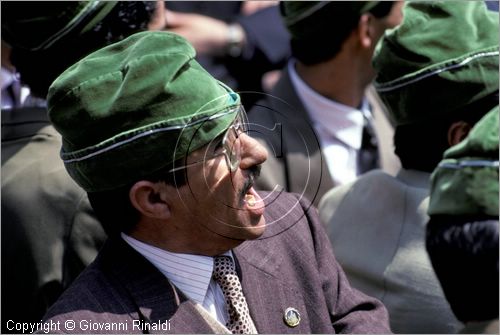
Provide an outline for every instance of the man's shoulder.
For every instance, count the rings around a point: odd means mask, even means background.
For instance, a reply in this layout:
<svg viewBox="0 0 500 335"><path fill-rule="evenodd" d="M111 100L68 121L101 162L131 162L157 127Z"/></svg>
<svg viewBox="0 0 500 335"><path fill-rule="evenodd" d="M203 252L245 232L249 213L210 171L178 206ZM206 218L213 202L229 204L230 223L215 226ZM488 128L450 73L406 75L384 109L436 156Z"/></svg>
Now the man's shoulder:
<svg viewBox="0 0 500 335"><path fill-rule="evenodd" d="M49 125L43 128L43 134L39 133L25 138L23 143L14 141L10 144L2 142L2 194L6 195L2 206L10 207L14 212L18 212L19 203L24 203L24 207L35 208L46 213L55 212L64 213L72 217L74 212L89 207L85 191L77 185L67 172L62 161L59 156L61 141L58 135L51 135L55 130ZM47 202L51 203L51 206L42 205Z"/></svg>
<svg viewBox="0 0 500 335"><path fill-rule="evenodd" d="M98 319L102 317L107 318L106 314L117 314L130 312L132 303L125 287L126 282L130 272L134 271L139 268L137 263L142 261L137 259L139 255L134 255L135 252L126 246L118 238L114 238L107 241L96 258L80 275L49 310L45 315L43 319L64 318L74 317L76 320L78 315L90 315L94 316ZM127 263L130 268L127 270ZM146 269L142 266L141 270Z"/></svg>
<svg viewBox="0 0 500 335"><path fill-rule="evenodd" d="M325 194L320 203L319 208L336 203L344 199L346 195L355 193L366 194L378 193L383 190L385 192L392 189L397 189L401 187L401 182L395 177L381 170L377 169L368 172L362 175L352 182L333 188Z"/></svg>
<svg viewBox="0 0 500 335"><path fill-rule="evenodd" d="M67 175L62 161L59 156L62 141L61 136L50 123L48 118L46 109L39 107L32 107L30 108L24 108L2 111L2 170L3 174L7 179L13 176L24 176L24 171L28 175L38 176L43 173L50 174L60 171Z"/></svg>
<svg viewBox="0 0 500 335"><path fill-rule="evenodd" d="M65 292L61 296L51 308L47 312L44 317L44 320L71 319L75 320L80 318L77 316L83 313L88 315L95 314L96 317L106 310L102 304L103 295L110 294L114 290L109 280L94 262L85 269L81 274Z"/></svg>
<svg viewBox="0 0 500 335"><path fill-rule="evenodd" d="M138 318L132 316L137 313L137 309L124 290L113 283L113 281L94 263L88 267L48 310L42 319L46 324L57 325L57 328L51 330L51 332L58 333L84 333L109 332L109 329L99 327L109 327L113 325L126 324L125 328L118 328L113 330L126 330L130 328L127 324L132 324L133 320Z"/></svg>
<svg viewBox="0 0 500 335"><path fill-rule="evenodd" d="M407 178L400 172L396 177L379 170L374 170L360 177L355 181L349 184L341 186L332 190L324 196L320 203L319 208L320 219L327 227L330 235L341 226L352 226L352 222L376 222L385 224L391 222L419 222L425 219L425 214L427 206L428 189L422 186L426 174L419 175L420 178ZM409 216L404 213L415 213Z"/></svg>
<svg viewBox="0 0 500 335"><path fill-rule="evenodd" d="M373 170L356 179L356 180L350 183L333 188L323 196L318 207L322 223L327 224L339 209L348 209L350 215L356 216L356 208L365 210L369 209L374 210L380 207L380 204L387 204L394 203L393 198L402 199L397 195L404 192L406 186L398 178L387 173L381 170Z"/></svg>

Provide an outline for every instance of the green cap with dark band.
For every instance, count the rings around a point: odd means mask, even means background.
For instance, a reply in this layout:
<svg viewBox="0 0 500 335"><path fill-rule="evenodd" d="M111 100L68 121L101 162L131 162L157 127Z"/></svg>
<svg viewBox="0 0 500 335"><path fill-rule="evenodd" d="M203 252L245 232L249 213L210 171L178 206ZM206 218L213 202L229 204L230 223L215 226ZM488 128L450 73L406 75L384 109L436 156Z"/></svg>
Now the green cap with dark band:
<svg viewBox="0 0 500 335"><path fill-rule="evenodd" d="M465 140L446 151L443 160L435 170L432 176L430 204L429 203L428 215L486 215L498 217L499 213L499 107L497 106L480 120L473 128Z"/></svg>
<svg viewBox="0 0 500 335"><path fill-rule="evenodd" d="M195 61L195 50L184 38L169 32L142 32L90 54L64 72L50 87L48 97L48 110L50 119L63 138L61 156L69 173L76 182L89 192L109 190L124 186L160 170L172 167L173 162L204 146L226 130L237 115L240 105L240 97L225 85L216 80Z"/></svg>
<svg viewBox="0 0 500 335"><path fill-rule="evenodd" d="M443 1L429 2L413 1L405 3L404 12L404 19L401 25L392 30L388 30L377 46L374 54L373 65L377 73L375 87L389 111L391 117L396 125L402 125L428 121L451 113L498 91L499 87L499 13L489 11L483 1Z"/></svg>
<svg viewBox="0 0 500 335"><path fill-rule="evenodd" d="M2 39L13 47L34 51L47 49L51 46L67 36L75 37L82 34L91 29L107 15L117 3L116 1L103 1L92 0L88 1L56 1L42 2L38 1L24 2L6 2L2 3Z"/></svg>

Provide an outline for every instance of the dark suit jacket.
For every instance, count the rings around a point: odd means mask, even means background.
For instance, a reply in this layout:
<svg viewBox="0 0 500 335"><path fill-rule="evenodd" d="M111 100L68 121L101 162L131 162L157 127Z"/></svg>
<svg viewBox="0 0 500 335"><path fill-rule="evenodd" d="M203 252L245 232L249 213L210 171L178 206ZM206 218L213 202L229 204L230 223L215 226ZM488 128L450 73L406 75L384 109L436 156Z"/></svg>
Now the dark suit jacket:
<svg viewBox="0 0 500 335"><path fill-rule="evenodd" d="M9 319L18 322L39 322L49 307L89 263L93 261L106 236L100 224L93 214L85 192L69 177L59 156L61 137L49 123L46 108L24 108L12 110L2 110L2 179L1 183L2 259L2 316L2 333L10 333L16 330L8 329L6 323Z"/></svg>
<svg viewBox="0 0 500 335"><path fill-rule="evenodd" d="M250 135L260 140L268 149L268 159L262 166L262 172L256 184L257 188L270 191L277 185L289 192L302 194L317 206L322 195L335 186L321 152L319 140L315 133L312 122L305 108L297 95L293 86L286 67L282 72L281 78L274 88L271 95L264 100L258 102L249 113L250 129Z"/></svg>
<svg viewBox="0 0 500 335"><path fill-rule="evenodd" d="M257 330L261 333L389 333L387 312L380 302L350 287L342 270L334 258L329 242L313 208L289 194L282 194L279 198L271 201L266 209L267 229L263 236L257 240L245 242L233 250L244 293ZM93 264L89 266L46 315L45 320L61 321L60 331L64 332L64 321L70 319L76 321L75 333L102 332L95 329L91 331L78 328L79 320L92 320L96 322L119 322L128 323L128 329L119 332L141 332L132 328L132 320L141 320L147 323L170 320L170 333L210 333L214 331L197 310L193 302L189 300L164 277L155 267L120 239L111 239ZM301 316L301 323L295 328L290 328L283 321L284 310L289 307L297 308Z"/></svg>

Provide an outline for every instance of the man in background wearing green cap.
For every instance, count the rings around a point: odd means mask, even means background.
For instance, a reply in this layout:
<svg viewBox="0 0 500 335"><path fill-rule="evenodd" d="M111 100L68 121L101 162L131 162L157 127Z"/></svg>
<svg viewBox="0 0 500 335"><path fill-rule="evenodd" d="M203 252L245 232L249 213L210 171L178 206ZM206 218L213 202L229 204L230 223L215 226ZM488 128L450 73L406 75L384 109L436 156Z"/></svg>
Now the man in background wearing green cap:
<svg viewBox="0 0 500 335"><path fill-rule="evenodd" d="M375 86L396 124L394 145L403 167L395 178L380 171L369 173L350 185L334 190L326 195L320 205L320 217L326 225L337 256L353 285L364 292L381 299L389 310L392 330L397 333L456 333L462 325L455 318L444 296L425 249L425 225L428 220L427 213L430 174L440 161L445 150L464 139L472 126L494 106L498 104L498 13L488 12L484 2L408 2L404 8L404 21L400 26L386 34L377 47L373 61L377 74Z"/></svg>
<svg viewBox="0 0 500 335"><path fill-rule="evenodd" d="M111 2L85 1L81 2L2 2L2 41L9 43L12 48L12 61L22 80L32 91L23 108L2 109L2 333L20 332L9 322L39 322L47 309L95 257L106 236L91 209L85 192L69 178L59 157L61 138L48 121L45 97L52 81L69 66L90 52L138 31L146 30L156 16L158 8L154 2Z"/></svg>
<svg viewBox="0 0 500 335"><path fill-rule="evenodd" d="M467 325L465 333L498 333L499 299L499 223L498 219L499 211L499 107L497 106L475 125L465 140L446 151L443 159L433 173L432 178L428 212L430 220L427 226L426 246L433 265L446 297L456 317Z"/></svg>
<svg viewBox="0 0 500 335"><path fill-rule="evenodd" d="M110 237L96 259L45 315L46 325L62 325L55 332L91 333L97 331L111 333L151 332L172 333L335 333L389 332L386 310L379 302L351 288L334 257L326 235L313 208L297 196L283 194L278 200L256 192L252 186L267 155L264 148L246 134L248 125L239 95L209 75L195 60L195 50L182 37L166 32L144 32L95 52L66 70L51 86L48 97L49 117L63 138L61 157L71 177L87 191L92 206Z"/></svg>
<svg viewBox="0 0 500 335"><path fill-rule="evenodd" d="M333 187L352 181L358 175L379 166L379 147L377 143L381 128L375 133L372 113L378 113L382 121L387 121L381 111L374 112L375 105L373 99L368 100L366 96L367 89L375 74L371 64L371 59L376 43L386 29L393 27L401 21L401 2L286 1L281 3L283 20L292 37L291 44L293 57L270 95L249 112L250 121L256 124L254 134L269 146L270 159L263 167L262 175L257 184L262 190L284 190L303 194L317 205L322 195ZM376 123L390 130L389 123ZM267 129L275 129L271 134Z"/></svg>

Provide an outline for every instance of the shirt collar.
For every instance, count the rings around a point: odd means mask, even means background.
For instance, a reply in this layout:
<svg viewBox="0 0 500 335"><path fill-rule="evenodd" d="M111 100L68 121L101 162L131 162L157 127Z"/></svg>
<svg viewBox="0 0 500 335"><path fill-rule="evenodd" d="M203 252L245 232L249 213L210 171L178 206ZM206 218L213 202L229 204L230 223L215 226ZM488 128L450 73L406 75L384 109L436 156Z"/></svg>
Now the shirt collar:
<svg viewBox="0 0 500 335"><path fill-rule="evenodd" d="M0 74L2 80L1 81L1 89L2 91L14 82L16 79L15 73L14 73L7 69L3 67L1 67Z"/></svg>
<svg viewBox="0 0 500 335"><path fill-rule="evenodd" d="M189 298L202 305L204 301L212 276L214 264L214 258L207 256L188 254L170 252L145 243L127 235L122 232L121 236L129 245L142 255L149 261L179 289ZM231 250L223 254L233 258Z"/></svg>
<svg viewBox="0 0 500 335"><path fill-rule="evenodd" d="M30 94L25 98L25 99L23 103L23 107L40 107L47 108L47 102L45 99L36 97Z"/></svg>
<svg viewBox="0 0 500 335"><path fill-rule="evenodd" d="M370 115L369 105L366 99L363 99L361 109L357 109L349 106L344 105L321 95L315 91L300 78L295 69L295 60L292 59L288 64L288 70L290 74L291 81L299 97L316 127L322 127L327 133L351 147L355 149L361 148L362 136L364 120L363 114Z"/></svg>

